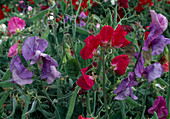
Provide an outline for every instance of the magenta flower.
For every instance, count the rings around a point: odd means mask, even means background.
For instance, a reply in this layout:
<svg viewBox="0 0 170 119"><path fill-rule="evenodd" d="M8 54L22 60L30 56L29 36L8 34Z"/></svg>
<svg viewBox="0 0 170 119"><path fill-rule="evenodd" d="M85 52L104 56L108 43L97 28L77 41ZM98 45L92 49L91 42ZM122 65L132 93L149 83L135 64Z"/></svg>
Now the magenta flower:
<svg viewBox="0 0 170 119"><path fill-rule="evenodd" d="M17 55L16 57L11 60L10 66L10 70L12 73L12 77L11 81L12 83L16 83L20 85L23 85L30 84L34 81L31 79L30 79L33 75L33 73L29 71L29 70L25 68L21 61L20 57Z"/></svg>
<svg viewBox="0 0 170 119"><path fill-rule="evenodd" d="M164 98L162 96L158 96L156 100L155 100L153 105L148 111L149 113L154 114L154 112L156 112L159 118L160 119L166 119L166 118L168 115L168 111L166 106L166 102Z"/></svg>
<svg viewBox="0 0 170 119"><path fill-rule="evenodd" d="M82 11L79 16L80 18L85 19L87 17L83 11Z"/></svg>
<svg viewBox="0 0 170 119"><path fill-rule="evenodd" d="M25 26L26 25L24 20L23 20L18 17L13 17L9 20L8 24L9 30L12 34L14 34L18 31L22 31Z"/></svg>
<svg viewBox="0 0 170 119"><path fill-rule="evenodd" d="M152 19L152 23L157 25L160 26L163 31L165 31L168 25L168 21L166 17L161 14L157 14L154 10L150 10L150 12Z"/></svg>
<svg viewBox="0 0 170 119"><path fill-rule="evenodd" d="M14 45L10 47L8 55L8 57L14 57L18 52L18 48L17 50L18 43L14 44Z"/></svg>
<svg viewBox="0 0 170 119"><path fill-rule="evenodd" d="M127 96L130 96L135 100L139 99L133 94L132 86L134 86L138 84L137 79L136 81L135 73L133 72L129 72L128 77L129 78L125 78L113 92L118 95L113 99L120 100L125 100Z"/></svg>

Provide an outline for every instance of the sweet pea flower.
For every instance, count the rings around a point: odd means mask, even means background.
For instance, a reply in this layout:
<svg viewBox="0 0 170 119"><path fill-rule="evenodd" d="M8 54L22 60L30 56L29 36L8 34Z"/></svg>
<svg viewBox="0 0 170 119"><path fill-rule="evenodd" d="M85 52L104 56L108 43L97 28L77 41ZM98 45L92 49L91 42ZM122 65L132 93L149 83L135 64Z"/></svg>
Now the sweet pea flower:
<svg viewBox="0 0 170 119"><path fill-rule="evenodd" d="M97 51L97 49L101 41L99 37L98 39L99 35L93 36L95 35L91 35L85 39L85 43L86 45L85 46L80 52L81 57L86 60L87 59L91 59Z"/></svg>
<svg viewBox="0 0 170 119"><path fill-rule="evenodd" d="M87 17L85 13L82 11L79 16L80 18L85 19Z"/></svg>
<svg viewBox="0 0 170 119"><path fill-rule="evenodd" d="M118 0L119 7L128 8L129 7L128 2L128 0Z"/></svg>
<svg viewBox="0 0 170 119"><path fill-rule="evenodd" d="M0 7L0 20L4 19L5 17L4 18L4 13L2 9Z"/></svg>
<svg viewBox="0 0 170 119"><path fill-rule="evenodd" d="M18 48L17 50L18 44L17 42L16 44L13 44L15 45L11 46L9 50L8 57L14 57L18 52Z"/></svg>
<svg viewBox="0 0 170 119"><path fill-rule="evenodd" d="M165 72L169 72L169 62L167 62L163 64L164 73Z"/></svg>
<svg viewBox="0 0 170 119"><path fill-rule="evenodd" d="M17 33L16 32L21 30L22 31L24 29L25 25L26 25L24 20L23 20L18 17L12 17L9 21L8 23L9 31L13 34Z"/></svg>
<svg viewBox="0 0 170 119"><path fill-rule="evenodd" d="M93 118L86 118L81 115L79 115L78 119L95 119Z"/></svg>
<svg viewBox="0 0 170 119"><path fill-rule="evenodd" d="M12 83L16 83L20 85L23 85L30 84L34 81L31 79L29 79L33 76L33 72L32 74L28 69L25 68L21 61L20 57L17 55L16 57L11 60L10 66L10 70L12 73L12 77L11 81Z"/></svg>
<svg viewBox="0 0 170 119"><path fill-rule="evenodd" d="M58 67L58 63L51 57L49 55L45 55L45 57L42 57L43 63L42 71L41 75L41 79L46 79L48 84L49 84L53 83L56 78L60 78L61 74L60 72L56 70L56 67Z"/></svg>
<svg viewBox="0 0 170 119"><path fill-rule="evenodd" d="M86 25L86 23L82 20L80 20L80 25L79 23L80 27L82 27Z"/></svg>
<svg viewBox="0 0 170 119"><path fill-rule="evenodd" d="M34 37L28 37L24 42L22 48L22 54L26 61L32 60L31 63L32 64L36 63L34 62L37 61L42 60L38 57L41 55L39 54L44 55L40 53L43 53L44 52L48 45L48 43L45 39L41 39L36 36L32 36Z"/></svg>
<svg viewBox="0 0 170 119"><path fill-rule="evenodd" d="M90 90L93 86L95 84L95 80L93 76L92 77L92 72L90 71L89 73L88 69L89 70L94 66L96 69L97 67L97 63L95 62L88 67L81 69L82 76L77 80L77 85L83 89L86 90Z"/></svg>
<svg viewBox="0 0 170 119"><path fill-rule="evenodd" d="M100 24L98 22L96 25L96 29L99 29L100 28Z"/></svg>
<svg viewBox="0 0 170 119"><path fill-rule="evenodd" d="M0 27L0 31L5 32L6 30L6 25L5 24L1 24Z"/></svg>
<svg viewBox="0 0 170 119"><path fill-rule="evenodd" d="M99 45L103 46L103 44L105 45L109 43L110 45L111 43L111 46L118 48L126 46L130 44L131 42L126 39L125 37L127 34L128 33L124 31L121 25L118 25L117 29L115 30L110 26L109 25L105 25L101 30L99 34L101 39L102 39L102 43Z"/></svg>
<svg viewBox="0 0 170 119"><path fill-rule="evenodd" d="M134 72L129 72L128 77L123 80L119 85L113 92L118 95L113 99L120 100L125 100L127 96L130 96L135 100L139 99L133 94L132 86L134 86L138 84L138 83L136 79L135 74Z"/></svg>
<svg viewBox="0 0 170 119"><path fill-rule="evenodd" d="M152 51L151 55L158 55L162 53L163 52L166 45L170 44L170 39L166 38L162 35L160 35L164 32L163 31L160 27L160 26L151 23L149 29L149 34L147 39L144 43L144 45L142 49L146 51L150 50L149 49L149 45L152 49Z"/></svg>
<svg viewBox="0 0 170 119"><path fill-rule="evenodd" d="M29 5L27 9L29 10L27 11L32 11L32 7L30 6Z"/></svg>
<svg viewBox="0 0 170 119"><path fill-rule="evenodd" d="M152 23L155 24L156 24L161 27L162 30L165 31L168 25L168 21L166 17L161 14L157 14L154 10L150 10L150 12L152 19Z"/></svg>
<svg viewBox="0 0 170 119"><path fill-rule="evenodd" d="M122 75L124 74L129 63L129 59L127 55L125 54L121 55L120 55L113 58L111 64L114 69L113 69L117 74Z"/></svg>
<svg viewBox="0 0 170 119"><path fill-rule="evenodd" d="M160 119L166 119L166 118L168 115L168 111L166 106L166 102L164 98L162 96L158 96L156 100L155 100L153 105L149 110L148 108L148 112L151 114L155 114L153 113L156 112L159 118Z"/></svg>
<svg viewBox="0 0 170 119"><path fill-rule="evenodd" d="M46 40L42 39L40 39L36 36L32 37L28 37L24 42L22 48L22 52L23 56L27 61L32 60L30 64L31 64L31 65L35 63L35 61L41 62L42 59L43 63L42 71L41 75L41 79L46 79L47 83L49 84L53 83L56 78L60 78L61 75L59 71L56 70L56 67L58 67L58 63L53 58L48 55L44 53L43 53L47 47L48 46L48 42Z"/></svg>
<svg viewBox="0 0 170 119"><path fill-rule="evenodd" d="M163 75L163 68L161 64L159 63L155 63L151 65L146 67L145 69L144 66L144 62L143 55L141 52L141 55L139 59L139 62L137 64L135 68L135 73L137 77L141 78L142 74L149 82L153 81L153 80L158 78L161 77L162 73ZM138 52L134 54L135 58L137 59L137 58L139 54Z"/></svg>

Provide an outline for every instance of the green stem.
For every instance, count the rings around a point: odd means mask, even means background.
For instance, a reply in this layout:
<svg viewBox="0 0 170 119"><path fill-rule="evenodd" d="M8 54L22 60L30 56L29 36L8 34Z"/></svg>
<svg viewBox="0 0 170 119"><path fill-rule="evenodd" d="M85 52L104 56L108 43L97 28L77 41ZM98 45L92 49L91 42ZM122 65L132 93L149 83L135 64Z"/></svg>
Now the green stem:
<svg viewBox="0 0 170 119"><path fill-rule="evenodd" d="M87 91L86 100L87 110L89 114L90 116L91 114L90 101L89 92L89 91Z"/></svg>
<svg viewBox="0 0 170 119"><path fill-rule="evenodd" d="M105 48L103 48L103 59L102 63L103 67L103 86L104 100L104 107L105 105L107 119L109 119L108 109L107 106L106 93L105 82L106 84L105 77L105 58L104 60L105 52Z"/></svg>
<svg viewBox="0 0 170 119"><path fill-rule="evenodd" d="M41 83L43 90L44 94L48 97L47 98L51 103L55 109L56 115L59 117L56 119L61 119L60 116L59 112L56 106L52 100L49 96L46 90L43 85L42 80Z"/></svg>
<svg viewBox="0 0 170 119"><path fill-rule="evenodd" d="M124 101L120 101L121 110L122 116L123 119L127 119L126 118L125 105L125 102Z"/></svg>
<svg viewBox="0 0 170 119"><path fill-rule="evenodd" d="M146 101L147 93L146 94L147 90L148 86L149 86L149 82L148 81L146 86L144 98L142 103L143 107L143 112L141 118L142 119L144 118L144 115L146 107L145 105Z"/></svg>

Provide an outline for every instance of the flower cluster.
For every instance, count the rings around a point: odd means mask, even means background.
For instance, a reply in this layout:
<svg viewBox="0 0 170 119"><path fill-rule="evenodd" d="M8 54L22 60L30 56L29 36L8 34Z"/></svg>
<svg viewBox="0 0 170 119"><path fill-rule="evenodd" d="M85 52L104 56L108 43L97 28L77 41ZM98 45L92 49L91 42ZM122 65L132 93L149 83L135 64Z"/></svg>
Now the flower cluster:
<svg viewBox="0 0 170 119"><path fill-rule="evenodd" d="M40 64L42 60L43 63L41 75L41 79L46 79L48 84L51 84L56 78L60 78L61 75L59 71L56 70L56 67L58 67L58 63L53 58L48 55L43 53L47 47L48 46L48 42L46 40L38 38L39 37L36 36L32 37L28 37L24 42L22 48L22 54L26 61L27 61L31 60L30 65L33 65L36 61ZM33 75L29 70L24 67L21 61L19 56L17 55L16 57L11 60L10 69L12 73L12 77L11 81L12 83L16 83L20 85L30 84L34 81L31 79L30 79ZM18 44L14 44L9 50L9 54L8 55L9 57L13 57L18 53L18 49L17 48Z"/></svg>
<svg viewBox="0 0 170 119"><path fill-rule="evenodd" d="M138 6L136 7L135 8L136 11L139 12L143 11L145 9L143 7L148 4L150 5L148 6L153 6L155 4L151 1L153 0L139 0Z"/></svg>
<svg viewBox="0 0 170 119"><path fill-rule="evenodd" d="M84 48L80 51L80 54L83 59L90 59L94 57L92 56L100 55L97 53L99 45L105 48L111 47L120 48L129 45L131 42L126 39L125 36L128 33L124 31L121 25L118 25L117 29L115 31L111 26L107 25L101 29L100 33L95 36L93 35L91 35L85 39L85 44L86 44ZM129 59L127 55L125 54L121 55L120 55L113 58L111 64L111 69L113 69L117 74L122 75L124 74L129 63ZM86 72L88 68L85 68L81 70L83 76L82 76L78 79L77 84L82 88L86 90L89 90L93 86L95 82L94 83L94 79L92 76L88 76L84 73ZM90 85L86 85L88 81L91 81ZM86 82L86 83L83 82L87 81Z"/></svg>

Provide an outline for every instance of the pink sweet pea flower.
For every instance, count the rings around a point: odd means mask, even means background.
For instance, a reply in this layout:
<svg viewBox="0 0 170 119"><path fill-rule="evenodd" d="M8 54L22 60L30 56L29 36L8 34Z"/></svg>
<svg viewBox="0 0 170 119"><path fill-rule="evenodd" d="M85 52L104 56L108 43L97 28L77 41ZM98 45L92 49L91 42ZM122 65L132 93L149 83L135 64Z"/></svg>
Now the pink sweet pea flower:
<svg viewBox="0 0 170 119"><path fill-rule="evenodd" d="M81 115L79 115L78 119L94 119L92 118L86 118Z"/></svg>
<svg viewBox="0 0 170 119"><path fill-rule="evenodd" d="M18 43L14 44L14 45L10 47L8 55L8 57L14 57L18 52L18 48L17 50Z"/></svg>
<svg viewBox="0 0 170 119"><path fill-rule="evenodd" d="M8 24L9 30L12 34L15 34L17 31L22 30L23 30L23 29L25 26L26 25L24 20L19 18L20 17L13 17L9 20Z"/></svg>
<svg viewBox="0 0 170 119"><path fill-rule="evenodd" d="M154 10L150 10L150 12L152 19L152 23L155 24L156 24L161 27L163 31L165 31L168 25L168 21L166 17L161 14L157 14Z"/></svg>

